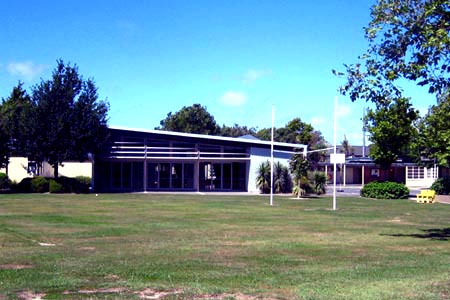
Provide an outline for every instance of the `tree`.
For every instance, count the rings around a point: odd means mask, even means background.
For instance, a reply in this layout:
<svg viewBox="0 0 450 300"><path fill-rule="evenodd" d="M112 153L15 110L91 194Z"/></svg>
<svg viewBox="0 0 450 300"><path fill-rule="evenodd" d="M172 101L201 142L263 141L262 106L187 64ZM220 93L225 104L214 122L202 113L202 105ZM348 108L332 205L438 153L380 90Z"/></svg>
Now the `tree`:
<svg viewBox="0 0 450 300"><path fill-rule="evenodd" d="M240 137L246 135L250 135L255 136L256 134L256 129L254 128L249 128L246 126L241 126L235 123L233 127L231 127L223 125L220 130L220 134L221 136L232 137Z"/></svg>
<svg viewBox="0 0 450 300"><path fill-rule="evenodd" d="M23 83L19 82L17 86L14 87L9 97L3 100L0 109L0 113L2 132L4 142L0 143L3 144L2 151L4 151L5 159L3 163L8 163L10 154L28 156L34 145L33 133L35 132L34 115L34 106L31 98L23 88Z"/></svg>
<svg viewBox="0 0 450 300"><path fill-rule="evenodd" d="M40 84L33 88L32 99L36 106L36 148L34 152L35 159L39 161L47 161L54 169L54 176L58 178L58 167L64 160L82 160L87 158L88 152L95 153L106 138L108 105L106 101L98 101L97 90L92 80L84 81L81 75L79 75L77 66L65 65L62 60L57 60L57 66L53 72L51 80L42 80Z"/></svg>
<svg viewBox="0 0 450 300"><path fill-rule="evenodd" d="M450 69L449 59L450 55L450 10L448 0L380 0L372 8L371 15L372 19L365 31L365 36L369 43L367 52L359 57L360 62L352 65L346 65L347 82L341 89L341 94L348 94L352 101L363 99L377 103L388 103L393 99L402 98L402 91L396 81L402 78L416 82L419 86L427 86L430 93L442 94L450 85L449 73Z"/></svg>
<svg viewBox="0 0 450 300"><path fill-rule="evenodd" d="M376 110L370 109L367 114L365 122L370 135L368 139L374 143L370 150L370 155L374 160L378 164L383 168L386 169L400 157L407 157L410 153L410 145L413 138L417 133L416 129L412 125L419 117L418 111L414 109L407 98L400 98L389 104L378 104Z"/></svg>
<svg viewBox="0 0 450 300"><path fill-rule="evenodd" d="M2 118L0 118L0 144L2 145L0 148L0 168L2 168L6 167L9 161L9 157L10 153L8 142L9 144L9 137L6 132L5 126L4 126Z"/></svg>
<svg viewBox="0 0 450 300"><path fill-rule="evenodd" d="M316 133L311 125L300 120L300 118L295 118L288 122L285 127L276 128L274 132L274 140L278 142L294 143L310 145L310 143L314 141L313 136ZM271 128L265 128L257 131L257 137L263 140L271 140Z"/></svg>
<svg viewBox="0 0 450 300"><path fill-rule="evenodd" d="M450 131L448 130L450 127L450 96L445 96L438 101L437 105L431 106L426 116L419 121L418 128L419 133L414 142L414 147L417 157L421 159L420 163L424 161L435 162L442 166L450 167Z"/></svg>
<svg viewBox="0 0 450 300"><path fill-rule="evenodd" d="M160 130L173 131L180 132L201 134L212 135L220 135L220 128L217 124L212 115L208 112L206 108L199 104L194 104L191 106L185 106L179 111L174 114L171 112L168 113L166 118L160 121L160 127L156 127L155 129Z"/></svg>

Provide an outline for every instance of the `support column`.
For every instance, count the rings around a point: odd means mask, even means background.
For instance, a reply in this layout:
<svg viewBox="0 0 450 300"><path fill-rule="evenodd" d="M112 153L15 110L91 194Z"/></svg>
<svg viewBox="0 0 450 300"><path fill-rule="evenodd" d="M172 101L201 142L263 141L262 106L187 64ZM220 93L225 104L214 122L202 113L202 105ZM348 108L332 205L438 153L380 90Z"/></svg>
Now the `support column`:
<svg viewBox="0 0 450 300"><path fill-rule="evenodd" d="M345 188L346 184L346 164L344 164L343 167L343 185Z"/></svg>
<svg viewBox="0 0 450 300"><path fill-rule="evenodd" d="M144 143L145 143L144 150L144 164L143 173L144 171L143 178L143 186L144 192L147 192L147 188L148 180L147 175L148 177L147 166L147 141L145 138Z"/></svg>
<svg viewBox="0 0 450 300"><path fill-rule="evenodd" d="M365 167L366 166L362 165L362 184L364 187L365 183Z"/></svg>

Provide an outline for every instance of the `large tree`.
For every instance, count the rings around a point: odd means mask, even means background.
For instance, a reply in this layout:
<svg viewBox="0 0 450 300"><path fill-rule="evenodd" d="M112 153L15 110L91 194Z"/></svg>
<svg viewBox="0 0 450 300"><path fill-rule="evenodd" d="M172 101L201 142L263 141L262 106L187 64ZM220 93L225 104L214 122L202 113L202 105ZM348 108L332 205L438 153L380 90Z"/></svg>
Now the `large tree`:
<svg viewBox="0 0 450 300"><path fill-rule="evenodd" d="M95 153L106 138L108 105L106 101L99 101L96 88L92 80L85 81L79 73L76 65L72 66L59 60L50 80L42 80L40 84L34 87L32 97L36 107L36 150L33 156L39 161L46 161L53 166L55 178L58 176L58 167L64 160L81 160L86 159L89 152Z"/></svg>
<svg viewBox="0 0 450 300"><path fill-rule="evenodd" d="M6 152L6 157L3 163L7 163L10 155L17 155L28 156L34 147L34 139L33 137L35 132L34 111L35 106L31 100L31 98L23 88L23 83L19 82L17 86L14 87L9 97L3 100L0 109L0 122L1 124L4 142L2 142L2 152Z"/></svg>
<svg viewBox="0 0 450 300"><path fill-rule="evenodd" d="M417 118L417 114L411 107L408 100L404 97L401 83L409 80L419 85L428 87L428 91L438 96L447 91L450 85L449 73L450 69L450 5L448 0L379 0L371 9L372 19L365 31L369 46L366 52L360 56L357 64L345 65L346 69L344 73L347 77L347 82L339 89L343 95L348 95L353 102L360 98L374 103L377 111L372 110L366 118L371 125L371 139L375 144L370 154L375 160L381 162L386 168L399 154L404 154L406 145L415 133L413 123ZM397 111L400 116L393 116ZM399 119L404 116L404 120Z"/></svg>
<svg viewBox="0 0 450 300"><path fill-rule="evenodd" d="M398 79L405 79L414 81L419 85L428 87L430 93L442 94L450 85L449 73L450 69L450 5L448 0L380 0L372 8L371 15L372 19L365 31L369 46L365 54L361 55L358 63L346 66L347 83L341 88L341 93L349 95L352 101L363 99L377 103L383 103L388 102L392 99L401 97L402 90L398 84Z"/></svg>
<svg viewBox="0 0 450 300"><path fill-rule="evenodd" d="M190 106L185 106L180 110L174 114L171 112L168 113L166 118L160 121L160 127L156 127L155 129L161 130L191 133L211 135L220 135L220 128L217 124L213 116L208 112L206 107L204 107L200 104L194 104Z"/></svg>
<svg viewBox="0 0 450 300"><path fill-rule="evenodd" d="M220 134L221 136L232 137L239 137L247 135L250 135L255 136L256 134L256 129L254 128L248 128L247 126L243 126L236 124L235 123L233 127L223 125L220 130Z"/></svg>
<svg viewBox="0 0 450 300"><path fill-rule="evenodd" d="M417 126L419 133L413 143L417 156L423 162L432 162L444 166L450 167L450 95L445 95L439 99L436 105L431 106L426 116L421 119Z"/></svg>
<svg viewBox="0 0 450 300"><path fill-rule="evenodd" d="M365 120L367 129L370 134L369 139L374 144L370 149L370 155L378 165L385 169L389 168L391 164L401 157L408 157L411 153L410 146L413 139L417 134L417 132L413 125L419 116L418 111L413 108L408 99L404 98L399 98L387 105L378 105L375 110L370 109L367 114Z"/></svg>

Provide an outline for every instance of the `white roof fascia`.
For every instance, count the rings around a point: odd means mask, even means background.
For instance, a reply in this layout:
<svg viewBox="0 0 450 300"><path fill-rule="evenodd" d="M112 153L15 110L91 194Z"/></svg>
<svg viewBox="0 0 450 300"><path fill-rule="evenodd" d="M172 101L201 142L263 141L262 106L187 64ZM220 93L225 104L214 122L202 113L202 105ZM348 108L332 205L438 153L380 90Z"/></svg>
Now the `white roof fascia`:
<svg viewBox="0 0 450 300"><path fill-rule="evenodd" d="M130 128L118 126L110 126L107 128L118 130L123 130L136 132L156 134L162 135L166 135L186 137L199 138L214 140L224 141L239 142L248 144L265 145L271 145L271 141L253 140L241 138L227 137L209 135L188 133L158 130L150 130L146 129ZM302 144L298 144L279 142L274 142L275 146L287 147L307 149L307 145Z"/></svg>

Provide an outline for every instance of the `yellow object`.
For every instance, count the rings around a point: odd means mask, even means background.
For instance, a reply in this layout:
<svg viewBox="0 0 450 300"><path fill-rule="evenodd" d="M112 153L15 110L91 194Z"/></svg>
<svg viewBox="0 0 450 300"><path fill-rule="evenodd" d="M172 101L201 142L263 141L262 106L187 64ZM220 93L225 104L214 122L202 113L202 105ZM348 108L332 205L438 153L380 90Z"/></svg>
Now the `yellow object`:
<svg viewBox="0 0 450 300"><path fill-rule="evenodd" d="M416 199L417 203L434 203L435 201L435 196L436 194L434 190L421 190L420 194L417 194Z"/></svg>

